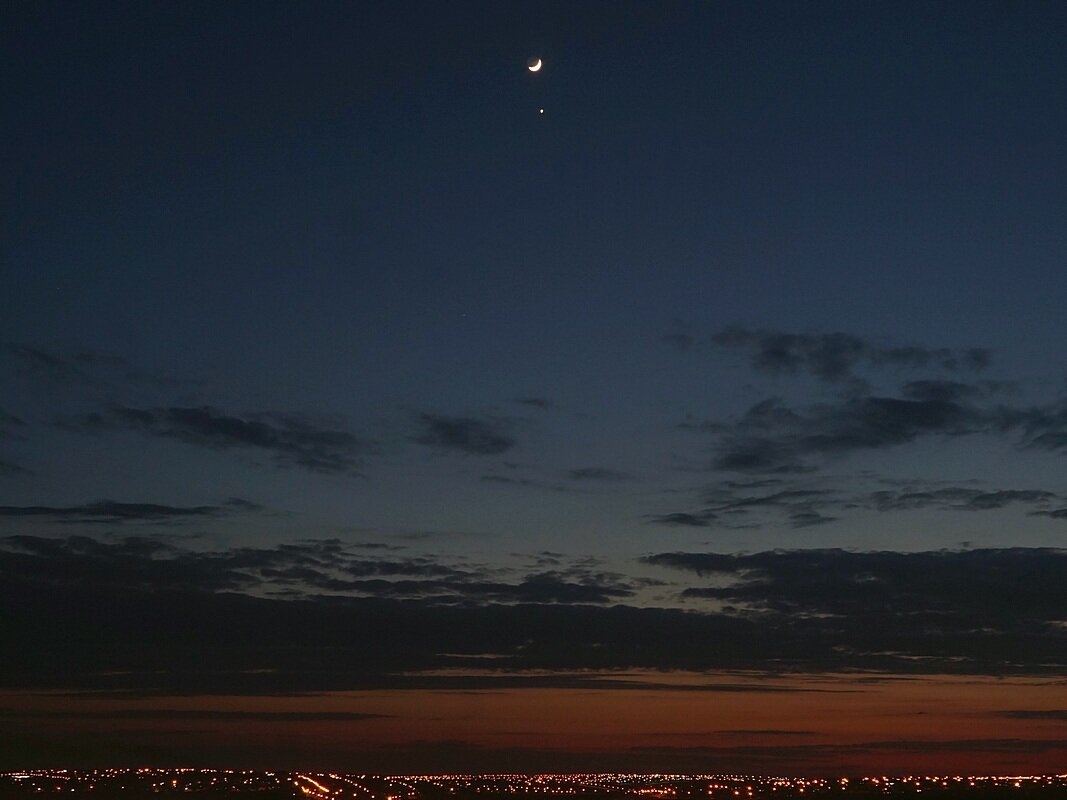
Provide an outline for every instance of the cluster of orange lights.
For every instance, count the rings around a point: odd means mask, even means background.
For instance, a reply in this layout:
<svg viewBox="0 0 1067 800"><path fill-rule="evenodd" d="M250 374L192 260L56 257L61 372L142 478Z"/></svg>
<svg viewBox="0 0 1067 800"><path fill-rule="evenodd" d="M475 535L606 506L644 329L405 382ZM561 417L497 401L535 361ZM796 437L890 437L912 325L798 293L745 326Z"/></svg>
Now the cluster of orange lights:
<svg viewBox="0 0 1067 800"><path fill-rule="evenodd" d="M712 800L746 800L768 796L821 795L859 789L868 796L872 789L895 796L943 790L992 789L1009 792L1013 789L1055 789L1057 798L1067 791L1067 774L1045 775L914 775L824 779L711 774L690 775L625 773L554 774L465 774L374 776L333 773L277 772L144 767L133 769L81 770L39 769L0 773L0 796L7 796L7 788L44 794L92 791L98 787L139 789L155 793L264 790L288 787L294 797L306 800L440 800L442 794L461 796L474 794L559 795L590 794L614 800L631 796L636 800L679 800L703 796Z"/></svg>

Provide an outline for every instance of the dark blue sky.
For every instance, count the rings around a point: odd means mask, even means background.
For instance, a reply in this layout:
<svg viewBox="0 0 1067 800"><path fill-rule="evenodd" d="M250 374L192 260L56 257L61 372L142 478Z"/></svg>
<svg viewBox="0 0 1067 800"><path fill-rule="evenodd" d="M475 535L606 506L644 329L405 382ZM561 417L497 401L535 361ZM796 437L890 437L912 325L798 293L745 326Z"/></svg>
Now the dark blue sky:
<svg viewBox="0 0 1067 800"><path fill-rule="evenodd" d="M436 608L551 604L584 611L618 603L727 616L697 555L840 549L884 557L979 548L1014 565L1067 542L1067 322L1067 49L1067 15L1058 3L107 3L10 4L2 13L5 205L0 256L0 531L17 567L27 547L49 587L94 566L102 583L128 590L129 558L197 562L175 585L183 591L238 591L269 597L339 595ZM776 563L755 568L798 595L748 597L751 609L820 609L814 588L797 584ZM275 563L300 542L338 539L332 569L316 556ZM804 670L855 668L812 656L827 643L813 633ZM750 567L734 560L711 570L738 581ZM725 668L700 658L640 666ZM759 668L768 654L749 649L733 667ZM895 566L855 566L892 585ZM986 675L999 670L985 651L969 656ZM1039 602L1048 626L1067 610ZM207 576L198 558L236 571ZM135 588L158 587L144 563ZM589 666L636 666L623 655ZM529 56L544 58L540 74L525 70ZM933 594L930 609L959 600ZM1039 647L1029 667L1048 668Z"/></svg>

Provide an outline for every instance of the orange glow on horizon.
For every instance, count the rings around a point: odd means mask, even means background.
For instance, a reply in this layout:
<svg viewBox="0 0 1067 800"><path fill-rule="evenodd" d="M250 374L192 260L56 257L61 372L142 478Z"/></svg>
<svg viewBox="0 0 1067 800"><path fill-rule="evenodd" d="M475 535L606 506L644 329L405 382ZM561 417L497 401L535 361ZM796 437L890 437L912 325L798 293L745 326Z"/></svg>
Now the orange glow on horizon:
<svg viewBox="0 0 1067 800"><path fill-rule="evenodd" d="M607 760L616 753L664 753L664 758L703 757L758 766L773 758L785 772L802 773L803 767L840 773L926 770L1042 772L1061 766L1067 754L1058 720L1014 718L1001 713L1009 709L1054 710L1050 680L989 677L840 675L760 676L745 673L708 675L693 673L616 672L583 676L603 679L606 687L477 689L460 691L424 689L340 692L288 697L184 697L121 699L86 694L61 696L4 694L0 701L15 714L23 713L38 736L58 726L71 735L122 737L122 730L137 727L139 738L185 741L188 747L225 750L234 741L265 752L351 753L458 746L477 752L528 753L545 760L587 753ZM995 746L994 742L1058 739L1059 745L1010 748ZM625 681L627 688L612 687L610 681ZM930 748L906 744L930 742Z"/></svg>

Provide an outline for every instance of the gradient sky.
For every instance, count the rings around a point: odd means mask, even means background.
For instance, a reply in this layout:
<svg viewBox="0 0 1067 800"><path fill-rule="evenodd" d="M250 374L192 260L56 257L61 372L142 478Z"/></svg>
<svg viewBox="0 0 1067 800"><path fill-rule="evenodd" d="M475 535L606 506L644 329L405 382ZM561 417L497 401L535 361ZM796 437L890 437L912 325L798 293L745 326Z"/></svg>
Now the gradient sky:
<svg viewBox="0 0 1067 800"><path fill-rule="evenodd" d="M2 11L5 212L0 219L0 635L13 646L0 661L0 767L99 765L137 761L364 770L708 769L789 773L925 769L1062 771L1067 752L1067 148L1067 16L1057 3L229 3L15 3Z"/></svg>

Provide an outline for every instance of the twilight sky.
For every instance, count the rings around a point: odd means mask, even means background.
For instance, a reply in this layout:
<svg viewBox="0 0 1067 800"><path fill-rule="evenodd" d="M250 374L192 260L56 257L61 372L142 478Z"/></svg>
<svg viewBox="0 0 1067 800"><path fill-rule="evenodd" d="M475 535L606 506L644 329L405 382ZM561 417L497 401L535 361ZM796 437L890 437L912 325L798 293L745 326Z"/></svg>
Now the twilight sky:
<svg viewBox="0 0 1067 800"><path fill-rule="evenodd" d="M6 208L0 220L0 639L19 644L0 661L0 768L140 761L366 770L709 769L796 773L900 769L1061 770L1067 753L1067 97L1067 16L1057 3L656 2L390 3L15 2L3 10Z"/></svg>

